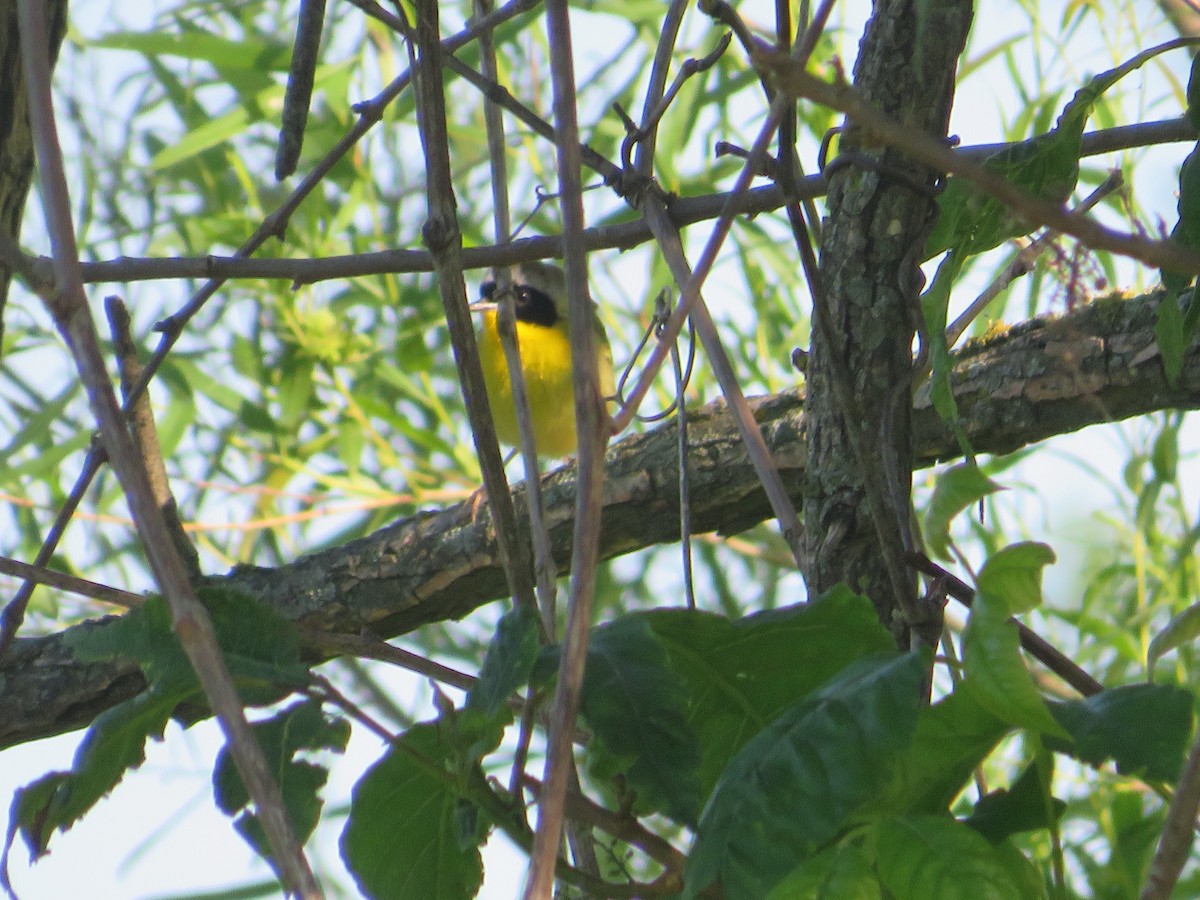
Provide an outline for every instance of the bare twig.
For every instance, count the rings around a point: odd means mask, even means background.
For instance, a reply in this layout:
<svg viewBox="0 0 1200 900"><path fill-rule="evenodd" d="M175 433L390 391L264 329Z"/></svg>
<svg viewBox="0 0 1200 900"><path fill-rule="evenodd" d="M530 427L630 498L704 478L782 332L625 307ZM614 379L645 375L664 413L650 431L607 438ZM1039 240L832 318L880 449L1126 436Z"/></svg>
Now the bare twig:
<svg viewBox="0 0 1200 900"><path fill-rule="evenodd" d="M127 416L131 432L149 478L154 500L163 516L165 525L193 584L201 577L198 552L185 533L171 489L147 392L142 392L132 403ZM110 296L105 299L105 308L113 335L113 341L123 395L129 400L143 370L131 331L131 320L126 306L119 297Z"/></svg>
<svg viewBox="0 0 1200 900"><path fill-rule="evenodd" d="M896 148L938 171L959 175L1003 203L1030 223L1042 225L1075 237L1089 247L1131 257L1153 267L1193 273L1200 272L1200 251L1184 247L1172 239L1156 240L1106 227L1087 217L1069 212L1062 205L1034 197L1022 188L955 152L944 143L916 129L906 127L867 103L852 86L843 82L827 83L811 74L782 54L761 52L755 56L756 65L772 71L782 92L819 103L843 113L866 131L871 139ZM1180 47L1192 41L1180 41Z"/></svg>
<svg viewBox="0 0 1200 900"><path fill-rule="evenodd" d="M1171 802L1155 854L1151 863L1146 882L1140 895L1140 900L1165 900L1170 897L1182 871L1190 856L1195 836L1197 814L1200 809L1200 737L1191 748Z"/></svg>
<svg viewBox="0 0 1200 900"><path fill-rule="evenodd" d="M196 596L155 503L146 470L141 464L106 372L95 327L84 295L63 164L54 121L44 17L35 0L20 0L18 11L21 33L23 63L30 100L30 113L47 225L55 263L56 291L42 298L72 352L112 464L126 496L155 577L172 610L174 628L221 725L238 770L254 802L284 884L288 891L308 898L322 895L293 831L278 785L274 782L245 715L206 612Z"/></svg>
<svg viewBox="0 0 1200 900"><path fill-rule="evenodd" d="M1090 696L1103 691L1103 685L1027 626L1014 619L1010 619L1017 627L1021 643L1027 652L1083 695ZM968 608L972 606L976 592L969 585L921 553L909 554L907 561L919 572L936 579L944 586L946 593Z"/></svg>
<svg viewBox="0 0 1200 900"><path fill-rule="evenodd" d="M91 581L43 567L35 566L13 559L0 556L0 573L17 577L30 582L44 585L129 609L139 607L146 599L141 595Z"/></svg>
<svg viewBox="0 0 1200 900"><path fill-rule="evenodd" d="M421 234L437 265L439 286L467 410L481 465L488 503L492 511L499 551L516 603L536 610L528 547L523 530L518 527L492 419L462 277L461 244L450 167L441 66L443 53L438 32L438 5L436 0L421 0L414 33L419 56L415 59L417 108L427 172L428 218Z"/></svg>
<svg viewBox="0 0 1200 900"><path fill-rule="evenodd" d="M576 93L568 4L565 0L548 0L546 5L551 64L559 178L564 229L564 247L578 440L576 512L570 595L559 679L552 708L545 774L545 785L524 896L528 900L549 900L553 891L554 865L562 828L564 798L574 763L571 744L583 678L599 554L601 492L604 476L603 457L609 431L601 394L585 256L581 241L584 226L582 199L582 156L575 103Z"/></svg>

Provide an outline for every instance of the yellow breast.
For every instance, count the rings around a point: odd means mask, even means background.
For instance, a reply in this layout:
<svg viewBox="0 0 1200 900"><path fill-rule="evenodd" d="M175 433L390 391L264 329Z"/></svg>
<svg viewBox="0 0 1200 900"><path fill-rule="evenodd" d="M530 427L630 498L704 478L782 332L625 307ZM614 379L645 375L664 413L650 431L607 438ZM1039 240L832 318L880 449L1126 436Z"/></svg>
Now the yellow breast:
<svg viewBox="0 0 1200 900"><path fill-rule="evenodd" d="M531 411L535 441L539 455L554 457L566 456L575 452L577 445L570 342L565 328L544 326L518 321L515 325ZM519 432L507 365L497 331L496 311L484 312L479 350L491 408L499 441L512 446L519 446ZM601 391L606 397L614 393L611 351L605 342L598 349Z"/></svg>

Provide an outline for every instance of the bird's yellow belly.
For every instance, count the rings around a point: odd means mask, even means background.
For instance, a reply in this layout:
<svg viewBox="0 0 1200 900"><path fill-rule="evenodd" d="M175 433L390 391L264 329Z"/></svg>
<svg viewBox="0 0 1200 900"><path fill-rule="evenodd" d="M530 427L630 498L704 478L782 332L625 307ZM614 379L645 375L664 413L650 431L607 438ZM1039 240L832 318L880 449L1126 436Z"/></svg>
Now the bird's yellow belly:
<svg viewBox="0 0 1200 900"><path fill-rule="evenodd" d="M544 456L565 456L575 452L577 445L571 358L569 339L563 330L517 322L518 342L529 400L537 452ZM496 329L496 313L490 311L484 315L479 351L498 437L501 442L513 446L519 446L519 432L507 365Z"/></svg>

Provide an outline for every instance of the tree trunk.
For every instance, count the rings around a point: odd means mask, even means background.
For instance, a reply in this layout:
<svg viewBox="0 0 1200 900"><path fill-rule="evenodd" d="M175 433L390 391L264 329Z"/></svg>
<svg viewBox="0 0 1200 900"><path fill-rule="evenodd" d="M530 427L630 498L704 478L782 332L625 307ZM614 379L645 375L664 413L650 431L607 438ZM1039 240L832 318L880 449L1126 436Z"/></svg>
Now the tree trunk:
<svg viewBox="0 0 1200 900"><path fill-rule="evenodd" d="M852 129L841 137L840 156L848 164L835 169L828 194L828 216L822 233L820 267L826 305L833 328L829 344L815 325L807 374L806 424L809 454L804 503L808 590L815 596L842 582L867 595L902 647L908 645L909 629L898 613L916 594L916 577L907 571L901 580L908 597L898 597L888 573L867 502L862 464L877 470L887 488L888 529L899 530L903 545L910 544L912 448L912 340L920 317L919 294L923 283L918 264L934 210L933 188L938 174L892 150L874 147ZM972 16L970 0L876 0L854 72L854 84L870 103L902 122L940 137L946 135L955 81L956 60L963 48ZM844 361L856 405L847 413L838 403L833 388L835 354ZM863 436L866 460L857 460L847 432L847 414Z"/></svg>

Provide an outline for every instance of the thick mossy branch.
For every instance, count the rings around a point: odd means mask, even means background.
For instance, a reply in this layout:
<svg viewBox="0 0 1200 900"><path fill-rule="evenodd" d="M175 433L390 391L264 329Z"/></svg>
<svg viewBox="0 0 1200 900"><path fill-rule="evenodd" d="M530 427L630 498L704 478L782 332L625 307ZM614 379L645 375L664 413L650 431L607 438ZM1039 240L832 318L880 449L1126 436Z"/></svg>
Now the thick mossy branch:
<svg viewBox="0 0 1200 900"><path fill-rule="evenodd" d="M1159 295L1098 300L1065 317L1030 320L958 353L953 383L966 435L980 453L1003 453L1088 426L1164 409L1200 407L1200 341L1189 347L1179 385L1167 384L1153 335ZM248 592L308 628L355 634L364 630L388 638L429 623L458 618L507 593L486 518L473 522L469 503L407 517L367 537L275 568L242 567L207 582ZM63 636L88 624L49 637L20 639L0 665L0 748L84 726L101 712L140 689L142 681L135 666L76 662ZM675 425L669 423L653 431L624 439L609 449L601 550L606 559L679 538ZM768 518L770 510L730 418L719 401L693 413L690 420L693 521L697 532L738 533ZM798 504L807 451L800 439L803 392L790 391L752 401L786 486ZM546 477L547 519L561 573L570 560L574 469L568 466ZM958 455L957 443L919 391L914 411L916 457L921 467Z"/></svg>

